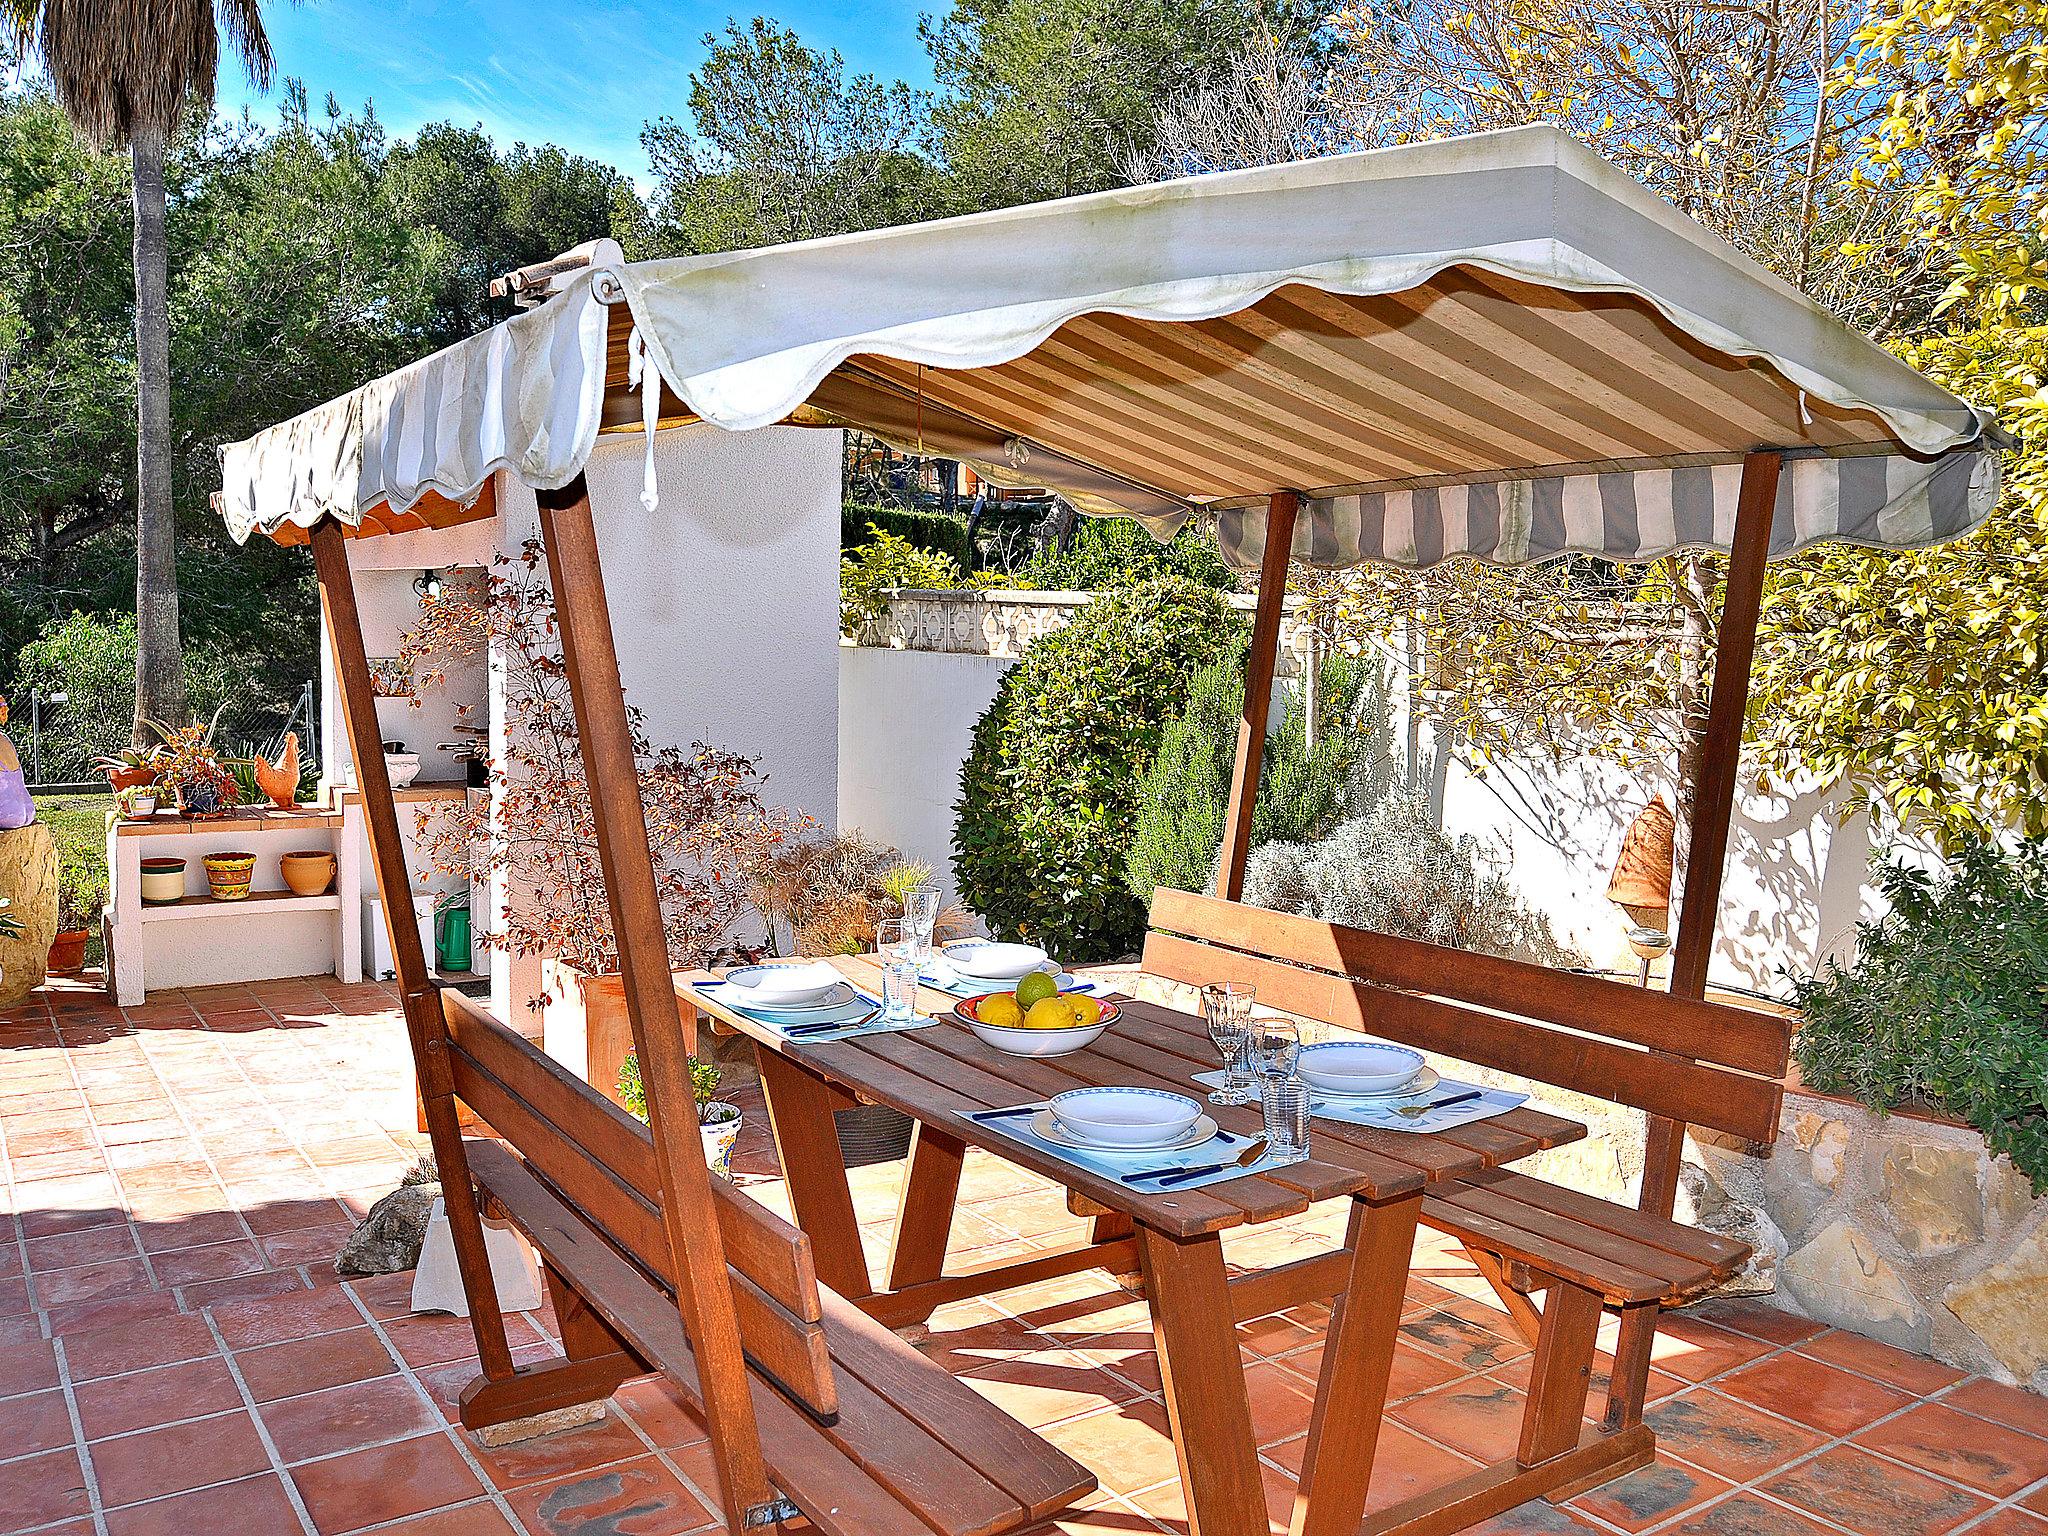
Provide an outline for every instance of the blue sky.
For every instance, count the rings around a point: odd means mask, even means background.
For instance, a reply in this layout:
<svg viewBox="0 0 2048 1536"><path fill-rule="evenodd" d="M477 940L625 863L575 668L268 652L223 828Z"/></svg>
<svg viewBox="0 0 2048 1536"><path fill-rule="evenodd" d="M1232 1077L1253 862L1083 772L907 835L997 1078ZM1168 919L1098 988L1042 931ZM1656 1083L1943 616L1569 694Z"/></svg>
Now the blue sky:
<svg viewBox="0 0 2048 1536"><path fill-rule="evenodd" d="M316 112L330 91L351 111L370 99L388 130L401 137L427 122L480 123L499 143L552 141L610 163L644 181L648 168L637 137L645 119L684 112L688 76L702 58L701 37L736 14L744 23L759 11L793 28L813 48L838 48L850 70L929 85L929 62L915 34L919 10L944 9L934 0L757 0L744 11L716 3L661 3L657 0L468 3L464 0L309 0L264 8L280 76L302 77ZM248 105L260 118L275 120L279 92L257 98L231 62L223 61L219 106L231 114Z"/></svg>

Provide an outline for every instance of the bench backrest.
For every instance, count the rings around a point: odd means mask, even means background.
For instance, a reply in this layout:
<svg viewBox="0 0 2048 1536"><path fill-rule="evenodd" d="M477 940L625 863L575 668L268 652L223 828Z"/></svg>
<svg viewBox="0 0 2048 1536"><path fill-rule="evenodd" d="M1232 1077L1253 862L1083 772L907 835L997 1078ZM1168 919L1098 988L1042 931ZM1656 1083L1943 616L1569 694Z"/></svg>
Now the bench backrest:
<svg viewBox="0 0 2048 1536"><path fill-rule="evenodd" d="M1653 1117L1702 1125L1762 1143L1775 1140L1792 1022L1787 1018L1469 951L1461 951L1161 887L1154 896L1143 960L1145 972L1188 983L1239 979L1256 985L1259 1001L1289 1012L1644 1110Z"/></svg>
<svg viewBox="0 0 2048 1536"><path fill-rule="evenodd" d="M677 1277L659 1203L660 1177L649 1128L457 992L442 990L455 1092L594 1228L657 1282L673 1293ZM809 1237L726 1182L712 1179L743 1349L751 1360L797 1403L821 1418L836 1415L839 1403L823 1327L821 1302Z"/></svg>

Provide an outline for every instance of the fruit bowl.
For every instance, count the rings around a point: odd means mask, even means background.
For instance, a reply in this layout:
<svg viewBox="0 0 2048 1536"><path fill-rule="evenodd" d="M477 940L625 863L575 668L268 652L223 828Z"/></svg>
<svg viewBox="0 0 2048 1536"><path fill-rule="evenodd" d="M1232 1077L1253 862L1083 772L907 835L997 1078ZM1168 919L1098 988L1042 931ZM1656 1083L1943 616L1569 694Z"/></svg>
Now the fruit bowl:
<svg viewBox="0 0 2048 1536"><path fill-rule="evenodd" d="M983 1042L1004 1053L1022 1057L1048 1057L1061 1056L1084 1048L1096 1039L1120 1017L1120 1011L1114 1003L1092 999L1102 1011L1094 1023L1057 1028L1000 1025L984 1022L979 1016L980 1007L993 998L1013 999L1009 991L978 995L961 1001L953 1011Z"/></svg>

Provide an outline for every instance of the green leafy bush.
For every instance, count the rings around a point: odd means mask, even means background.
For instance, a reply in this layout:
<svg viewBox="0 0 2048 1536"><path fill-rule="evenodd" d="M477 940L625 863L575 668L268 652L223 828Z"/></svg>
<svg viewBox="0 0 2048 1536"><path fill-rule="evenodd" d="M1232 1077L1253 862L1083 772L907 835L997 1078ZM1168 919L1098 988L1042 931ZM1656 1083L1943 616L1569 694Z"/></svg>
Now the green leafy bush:
<svg viewBox="0 0 2048 1536"><path fill-rule="evenodd" d="M646 1096L636 1052L628 1051L622 1061L617 1084L622 1106L644 1123L648 1118ZM692 1056L688 1061L695 1107L700 1117L707 1105L714 1101L723 1076L722 1069L715 1063Z"/></svg>
<svg viewBox="0 0 2048 1536"><path fill-rule="evenodd" d="M955 868L962 896L998 934L1027 937L1069 961L1097 961L1128 953L1142 937L1146 910L1127 885L1126 867L1136 822L1139 780L1197 670L1226 651L1240 622L1214 590L1170 575L1098 597L1068 625L1033 644L1006 676L976 727L962 774L954 840Z"/></svg>
<svg viewBox="0 0 2048 1536"><path fill-rule="evenodd" d="M1142 782L1135 836L1127 867L1131 891L1148 904L1157 886L1199 891L1211 884L1220 845L1242 711L1245 645L1241 640L1230 653L1194 674L1186 710L1164 730L1159 750ZM1316 745L1308 746L1307 698L1293 693L1280 729L1268 737L1252 829L1253 848L1275 840L1310 842L1328 833L1349 810L1375 800L1391 768L1386 678L1340 653L1324 660L1318 677Z"/></svg>
<svg viewBox="0 0 2048 1536"><path fill-rule="evenodd" d="M99 916L108 898L109 886L105 852L106 816L114 804L110 795L39 797L36 803L37 818L49 828L57 854L59 930L84 929L88 932L88 963L98 963Z"/></svg>
<svg viewBox="0 0 2048 1536"><path fill-rule="evenodd" d="M841 552L849 552L873 542L878 534L892 535L930 553L946 556L964 572L974 569L975 553L964 516L950 516L941 512L869 505L849 504L842 507Z"/></svg>
<svg viewBox="0 0 2048 1536"><path fill-rule="evenodd" d="M1218 553L1211 535L1202 520L1191 521L1163 546L1134 521L1124 518L1106 519L1079 517L1067 550L1042 550L1013 574L1014 585L1039 590L1101 590L1130 585L1163 575L1176 575L1220 591L1234 590L1237 580Z"/></svg>
<svg viewBox="0 0 2048 1536"><path fill-rule="evenodd" d="M882 617L887 613L886 590L895 588L950 590L966 585L961 566L949 556L932 552L870 523L871 540L841 555L841 633L852 637L864 624Z"/></svg>
<svg viewBox="0 0 2048 1536"><path fill-rule="evenodd" d="M1894 861L1876 866L1875 886L1891 907L1883 918L1859 925L1855 959L1847 966L1830 961L1813 980L1794 980L1794 998L1803 1016L1793 1050L1805 1083L1819 1091L1854 1098L1882 1112L1902 1103L1918 1103L1977 1128L1992 1151L2007 1155L2040 1193L2048 1193L2048 841L2034 840L2007 852L1992 843L1968 847L1946 873L1934 874Z"/></svg>

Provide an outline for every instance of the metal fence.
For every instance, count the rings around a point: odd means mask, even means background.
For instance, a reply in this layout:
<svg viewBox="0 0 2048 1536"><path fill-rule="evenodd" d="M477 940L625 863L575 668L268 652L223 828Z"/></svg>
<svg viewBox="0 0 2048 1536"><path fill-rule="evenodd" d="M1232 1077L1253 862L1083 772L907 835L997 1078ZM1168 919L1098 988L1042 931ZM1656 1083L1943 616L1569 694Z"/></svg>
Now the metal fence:
<svg viewBox="0 0 2048 1536"><path fill-rule="evenodd" d="M128 746L127 723L101 719L74 707L62 692L51 694L32 693L25 701L18 698L10 726L31 791L50 793L104 787L105 780L94 764L101 755L117 752ZM266 699L229 700L222 708L214 728L213 743L224 758L246 758L258 752L274 763L282 752L285 733L297 732L302 767L319 762L320 703L318 683L308 680L283 702Z"/></svg>

